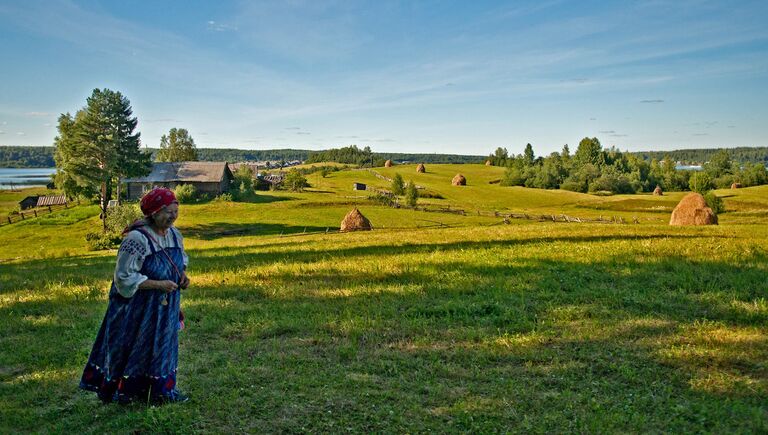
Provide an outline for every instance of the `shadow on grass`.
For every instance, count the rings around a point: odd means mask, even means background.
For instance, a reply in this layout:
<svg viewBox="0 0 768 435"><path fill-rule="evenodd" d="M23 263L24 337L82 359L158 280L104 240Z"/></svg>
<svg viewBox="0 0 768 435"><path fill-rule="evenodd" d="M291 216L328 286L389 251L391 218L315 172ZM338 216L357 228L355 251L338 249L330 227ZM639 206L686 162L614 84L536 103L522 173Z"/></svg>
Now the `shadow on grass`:
<svg viewBox="0 0 768 435"><path fill-rule="evenodd" d="M182 414L169 413L184 428L227 431L243 424L256 431L330 431L341 426L352 431L436 431L493 432L501 427L515 431L637 432L758 432L765 427L766 374L768 316L760 301L768 291L764 254L758 253L750 264L739 265L716 261L694 261L676 255L611 257L588 264L524 256L511 265L484 265L453 256L494 247L514 248L533 243L595 243L628 238L623 236L583 236L396 246L369 246L310 252L289 245L275 254L221 249L190 252L202 271L221 274L220 283L192 287L183 297L188 327L182 335L180 382L195 398ZM96 398L72 393L106 303L48 293L42 300L7 302L0 308L3 365L9 368L2 387L20 429L74 429L92 422L91 429L107 428L111 419L88 420ZM431 263L427 260L398 269L337 270L333 264L318 268L302 267L329 257L366 263L370 256L392 257L415 253L446 253L447 262ZM112 258L82 258L23 265L34 273L53 269L82 282L112 263ZM145 410L106 408L104 414L122 419L122 429L143 428ZM261 270L246 283L230 271L277 262L300 267ZM52 394L66 401L66 407L48 406ZM64 370L65 376L45 375ZM0 274L10 273L2 264Z"/></svg>
<svg viewBox="0 0 768 435"><path fill-rule="evenodd" d="M316 232L329 230L336 231L338 228L333 228L313 226L295 226L280 224L268 224L264 223L250 224L242 224L226 222L213 222L215 223L203 224L183 228L183 234L187 237L209 240L230 236L240 236L294 234Z"/></svg>

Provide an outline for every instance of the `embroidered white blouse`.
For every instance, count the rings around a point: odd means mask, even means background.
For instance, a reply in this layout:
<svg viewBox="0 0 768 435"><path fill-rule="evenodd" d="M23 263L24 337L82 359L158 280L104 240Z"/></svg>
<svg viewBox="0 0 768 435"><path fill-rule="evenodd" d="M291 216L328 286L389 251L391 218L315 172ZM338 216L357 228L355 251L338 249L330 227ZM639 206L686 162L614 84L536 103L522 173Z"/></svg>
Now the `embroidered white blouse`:
<svg viewBox="0 0 768 435"><path fill-rule="evenodd" d="M147 238L136 229L128 233L122 242L118 252L117 261L114 277L114 283L119 293L124 297L132 297L136 292L140 284L149 278L140 273L145 258L152 253ZM167 231L165 236L160 236L147 225L141 228L152 236L162 248L170 248L175 247L172 231L175 235L182 252L185 270L188 264L188 257L184 249L183 239L180 233L174 226Z"/></svg>

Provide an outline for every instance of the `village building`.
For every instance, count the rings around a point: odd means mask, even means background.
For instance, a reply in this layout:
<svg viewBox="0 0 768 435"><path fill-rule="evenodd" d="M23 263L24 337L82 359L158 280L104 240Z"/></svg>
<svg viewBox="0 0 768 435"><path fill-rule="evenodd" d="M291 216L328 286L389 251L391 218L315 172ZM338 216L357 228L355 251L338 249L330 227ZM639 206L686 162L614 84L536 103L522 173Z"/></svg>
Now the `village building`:
<svg viewBox="0 0 768 435"><path fill-rule="evenodd" d="M33 208L65 205L67 204L67 200L65 195L41 195L37 196L28 196L18 203L21 210L25 210Z"/></svg>
<svg viewBox="0 0 768 435"><path fill-rule="evenodd" d="M37 205L38 200L39 196L28 196L19 202L19 206L21 210L25 210L36 207Z"/></svg>
<svg viewBox="0 0 768 435"><path fill-rule="evenodd" d="M128 199L137 199L154 187L165 187L173 189L180 185L186 184L193 185L199 194L208 194L214 196L227 192L230 188L234 177L226 162L159 162L153 164L152 170L148 176L123 179L127 186Z"/></svg>

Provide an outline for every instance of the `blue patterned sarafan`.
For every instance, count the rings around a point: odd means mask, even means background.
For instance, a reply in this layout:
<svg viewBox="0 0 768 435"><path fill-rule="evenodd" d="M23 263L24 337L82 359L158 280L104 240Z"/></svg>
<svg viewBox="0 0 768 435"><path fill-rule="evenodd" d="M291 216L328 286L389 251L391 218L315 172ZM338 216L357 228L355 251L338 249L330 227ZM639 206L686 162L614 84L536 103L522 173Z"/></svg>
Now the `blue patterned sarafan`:
<svg viewBox="0 0 768 435"><path fill-rule="evenodd" d="M136 400L147 401L168 399L173 400L178 393L175 387L178 358L178 333L180 321L180 293L178 289L170 293L159 290L138 290L130 299L120 295L113 281L110 291L108 307L80 382L80 388L95 392L103 402L127 403ZM165 249L168 257L146 232L140 227L140 231L147 239L151 252L144 260L140 273L152 280L170 280L180 284L182 279L178 271L184 271L183 253L178 241L174 228L169 229L173 234L174 246Z"/></svg>

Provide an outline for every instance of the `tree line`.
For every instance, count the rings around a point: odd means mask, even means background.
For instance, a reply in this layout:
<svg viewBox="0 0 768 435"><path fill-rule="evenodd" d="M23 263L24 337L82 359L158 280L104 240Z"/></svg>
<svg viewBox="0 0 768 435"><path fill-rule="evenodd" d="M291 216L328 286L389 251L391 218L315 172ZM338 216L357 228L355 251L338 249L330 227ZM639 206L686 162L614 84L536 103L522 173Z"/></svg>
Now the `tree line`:
<svg viewBox="0 0 768 435"><path fill-rule="evenodd" d="M604 149L597 138L583 138L573 155L566 144L560 152L554 152L545 157L536 157L532 145L527 144L522 154L510 156L506 148L499 148L487 158L492 165L507 167L501 184L509 186L521 186L548 189L560 189L586 193L591 192L632 193L653 191L657 186L664 190L677 191L690 190L692 171L678 170L676 160L666 153L662 160L645 160L636 153L624 153L613 147ZM751 163L741 164L733 161L727 149L712 154L702 170L708 177L707 184L717 188L726 188L737 182L744 187L768 183L768 176L765 165L761 163ZM693 183L699 183L698 177Z"/></svg>
<svg viewBox="0 0 768 435"><path fill-rule="evenodd" d="M49 146L44 147L28 146L0 146L0 167L11 168L49 168L55 165L53 156L54 148Z"/></svg>
<svg viewBox="0 0 768 435"><path fill-rule="evenodd" d="M648 161L655 160L662 160L668 155L674 160L683 164L690 165L696 165L703 164L711 160L716 154L726 150L733 161L743 164L750 163L762 163L768 166L768 147L738 147L734 148L693 149L688 149L669 151L646 151L633 153Z"/></svg>
<svg viewBox="0 0 768 435"><path fill-rule="evenodd" d="M402 162L423 163L445 164L480 163L485 159L481 156L446 154L392 153L378 153L374 152L367 146L361 149L354 145L350 146L314 152L306 159L306 163L334 162L371 167L383 166L386 160L390 160Z"/></svg>

